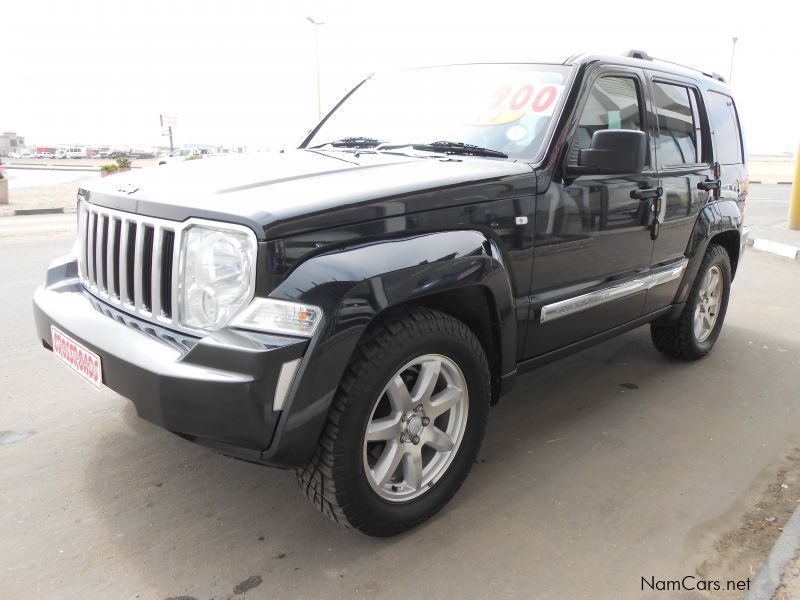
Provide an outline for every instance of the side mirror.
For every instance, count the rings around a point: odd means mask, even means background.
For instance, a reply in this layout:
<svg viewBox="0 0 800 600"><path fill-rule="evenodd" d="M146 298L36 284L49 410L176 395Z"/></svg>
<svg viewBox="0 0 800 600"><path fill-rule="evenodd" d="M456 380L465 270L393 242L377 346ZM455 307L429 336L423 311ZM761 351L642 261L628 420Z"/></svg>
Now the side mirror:
<svg viewBox="0 0 800 600"><path fill-rule="evenodd" d="M639 173L644 169L646 152L646 136L644 132L636 130L609 129L597 131L593 134L590 148L579 150L578 165L570 167L570 173L576 175L589 174L606 175Z"/></svg>

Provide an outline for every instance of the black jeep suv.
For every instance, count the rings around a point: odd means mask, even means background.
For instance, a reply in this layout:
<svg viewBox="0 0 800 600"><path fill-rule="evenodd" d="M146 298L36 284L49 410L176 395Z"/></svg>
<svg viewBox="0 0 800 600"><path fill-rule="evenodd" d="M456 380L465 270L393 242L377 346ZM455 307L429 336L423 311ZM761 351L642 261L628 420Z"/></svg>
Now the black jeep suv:
<svg viewBox="0 0 800 600"><path fill-rule="evenodd" d="M107 386L132 400L140 417L228 455L267 465L296 468L300 485L316 507L335 520L372 535L393 535L420 523L442 508L464 481L478 452L490 406L510 390L518 373L648 323L657 350L691 361L709 352L719 336L743 243L742 222L748 185L743 140L732 95L722 78L654 60L638 51L626 57L576 56L561 64L472 64L411 70L367 78L331 111L296 150L278 154L211 159L114 176L88 184L78 192L79 238L73 253L54 262L34 299L38 334L47 348L95 387Z"/></svg>

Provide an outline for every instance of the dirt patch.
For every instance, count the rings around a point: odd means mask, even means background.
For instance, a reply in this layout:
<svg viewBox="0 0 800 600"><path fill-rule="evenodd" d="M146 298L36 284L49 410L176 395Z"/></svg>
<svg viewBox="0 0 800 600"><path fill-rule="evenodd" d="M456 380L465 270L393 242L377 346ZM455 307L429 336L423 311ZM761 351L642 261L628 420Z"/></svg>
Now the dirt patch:
<svg viewBox="0 0 800 600"><path fill-rule="evenodd" d="M751 157L748 165L749 179L752 181L760 181L764 183L776 183L780 181L789 182L793 180L794 170L794 162L791 158L781 157Z"/></svg>
<svg viewBox="0 0 800 600"><path fill-rule="evenodd" d="M10 189L8 208L15 209L62 208L75 207L77 192L81 184L99 177L99 173L87 173L65 182Z"/></svg>
<svg viewBox="0 0 800 600"><path fill-rule="evenodd" d="M800 553L793 561L788 564L785 570L781 585L776 591L774 596L774 600L795 600L800 597Z"/></svg>
<svg viewBox="0 0 800 600"><path fill-rule="evenodd" d="M722 581L742 579L745 573L752 579L800 502L800 448L794 448L786 458L786 464L777 471L775 479L766 486L759 499L743 517L738 527L724 534L714 545L715 556L703 562L697 570L699 578ZM741 598L741 592L724 592L714 593L714 598Z"/></svg>
<svg viewBox="0 0 800 600"><path fill-rule="evenodd" d="M252 576L247 579L237 584L233 591L234 595L239 595L244 594L249 591L261 585L263 581L262 577L258 576Z"/></svg>

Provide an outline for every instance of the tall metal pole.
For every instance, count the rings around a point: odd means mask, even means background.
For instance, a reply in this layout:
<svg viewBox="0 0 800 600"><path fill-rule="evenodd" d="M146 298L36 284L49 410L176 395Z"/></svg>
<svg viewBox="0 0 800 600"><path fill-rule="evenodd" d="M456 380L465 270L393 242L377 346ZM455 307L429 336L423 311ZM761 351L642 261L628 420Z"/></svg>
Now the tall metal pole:
<svg viewBox="0 0 800 600"><path fill-rule="evenodd" d="M169 131L170 151L171 155L174 150L173 139L173 135L172 126L170 125L168 129Z"/></svg>
<svg viewBox="0 0 800 600"><path fill-rule="evenodd" d="M319 44L318 35L318 27L325 24L324 22L316 21L311 17L306 18L314 27L315 48L316 68L317 94L317 99L318 119L322 119L321 102L320 68Z"/></svg>
<svg viewBox="0 0 800 600"><path fill-rule="evenodd" d="M738 37L733 37L732 40L733 44L732 49L729 74L728 83L730 85L732 81L732 76L734 61L735 50L736 44L738 40Z"/></svg>

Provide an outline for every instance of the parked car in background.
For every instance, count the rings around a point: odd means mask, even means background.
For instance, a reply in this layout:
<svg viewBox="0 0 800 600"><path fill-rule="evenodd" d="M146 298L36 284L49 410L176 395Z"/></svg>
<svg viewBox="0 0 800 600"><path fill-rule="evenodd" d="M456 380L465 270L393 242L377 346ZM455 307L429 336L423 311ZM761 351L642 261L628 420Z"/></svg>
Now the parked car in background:
<svg viewBox="0 0 800 600"><path fill-rule="evenodd" d="M9 152L8 154L8 158L17 159L22 159L33 158L34 154L27 150L17 150L19 151Z"/></svg>
<svg viewBox="0 0 800 600"><path fill-rule="evenodd" d="M102 147L96 151L92 158L107 159L114 159L129 156L129 151L125 149L109 147Z"/></svg>
<svg viewBox="0 0 800 600"><path fill-rule="evenodd" d="M55 158L60 159L75 158L73 159L82 158L87 158L88 156L86 147L63 147L56 150Z"/></svg>
<svg viewBox="0 0 800 600"><path fill-rule="evenodd" d="M48 159L54 159L58 148L44 147L40 147L36 149L35 158Z"/></svg>

